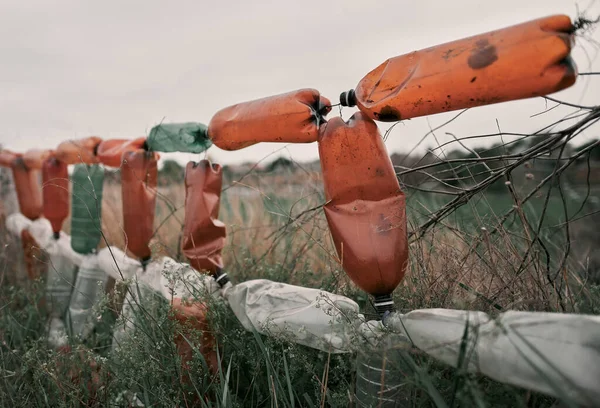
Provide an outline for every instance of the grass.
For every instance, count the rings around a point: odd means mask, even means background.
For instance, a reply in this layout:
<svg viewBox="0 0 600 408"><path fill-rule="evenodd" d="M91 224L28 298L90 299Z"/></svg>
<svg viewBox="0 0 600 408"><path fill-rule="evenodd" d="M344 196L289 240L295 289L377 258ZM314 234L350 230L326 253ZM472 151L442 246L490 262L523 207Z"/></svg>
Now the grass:
<svg viewBox="0 0 600 408"><path fill-rule="evenodd" d="M220 371L212 377L196 345L201 334L183 330L182 325L169 317L172 312L166 299L145 293L143 308L135 313L137 331L117 351L111 351L112 333L119 309L110 290L97 307L100 318L93 337L65 352L49 349L44 338L46 317L43 301L44 282L8 279L19 274L18 245L3 229L0 233L4 249L0 254L6 284L0 290L0 407L33 406L70 407L81 406L127 406L133 395L147 407L197 406L230 407L344 407L352 405L356 371L356 354L331 355L291 343L283 336L265 336L246 331L223 302L214 301L199 290L193 294L208 305L208 321L219 346ZM410 263L406 278L393 294L399 311L438 307L481 310L494 315L505 310L537 310L600 314L600 288L586 283L575 260L569 258L553 281L549 280L546 255L541 247L532 245L531 228L522 226L525 219L535 227L543 208L533 202L505 224L498 224L498 216L513 207L510 195L502 193L477 197L410 245ZM220 218L227 224L228 234L224 257L227 270L234 283L259 278L324 289L353 298L368 317L374 313L368 297L351 283L340 267L321 208L324 198L318 173L299 170L248 176L237 182L226 185L222 197ZM410 407L557 407L554 399L443 365L415 350L396 351L404 362L406 395ZM166 255L185 262L178 246L183 223L184 185L161 186L156 212L156 234L151 244L155 257ZM107 175L103 203L103 230L108 244L123 248L125 241L122 230L120 188L117 174ZM408 190L409 224L415 229L427 215L445 203L442 198ZM173 338L184 332L195 350L188 378L182 370ZM566 219L558 201L552 199L544 226L558 225ZM551 273L560 266L565 245L554 243L551 255ZM548 233L541 238L549 247L554 235ZM556 286L562 285L563 289L558 296Z"/></svg>

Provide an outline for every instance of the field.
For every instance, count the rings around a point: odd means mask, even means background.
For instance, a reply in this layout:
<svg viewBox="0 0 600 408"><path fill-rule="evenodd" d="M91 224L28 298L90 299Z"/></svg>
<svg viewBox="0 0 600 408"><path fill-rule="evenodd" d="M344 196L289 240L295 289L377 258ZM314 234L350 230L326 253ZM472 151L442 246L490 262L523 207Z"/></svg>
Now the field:
<svg viewBox="0 0 600 408"><path fill-rule="evenodd" d="M112 327L120 306L119 286L109 286L106 297L97 310L99 321L94 336L65 354L48 348L44 338L43 281L2 286L2 309L0 313L1 357L0 406L128 406L132 393L146 406L215 406L254 407L351 406L356 356L352 354L330 355L288 342L285 338L260 335L245 331L225 305L208 298L210 327L218 342L222 368L217 379L208 375L202 355L196 352L189 381L183 381L173 338L182 328L167 318L169 311L165 300L154 299L145 306L154 313L139 315L140 333L116 353L111 352ZM530 191L535 180L520 181L512 194L502 188L479 194L425 231L419 228L452 197L406 187L410 239L410 265L405 279L393 295L400 312L423 308L443 308L480 310L495 315L506 310L562 311L600 314L600 287L589 283L588 268L579 256L568 255L564 244L576 238L577 217L596 209L591 203L581 210L587 191L581 184L565 184L570 190L567 202L555 191L541 190L523 206L514 200ZM367 317L375 315L368 297L345 276L331 240L321 206L325 201L318 168L296 164L285 168L226 174L219 217L227 226L227 244L224 251L225 266L234 283L259 278L323 289L355 299ZM559 406L554 399L443 365L412 349L406 356L414 363L406 373L406 392L412 407L446 406L533 407ZM184 215L184 184L169 182L163 171L155 220L156 233L151 245L154 257L167 256L185 262L179 248ZM114 245L124 249L119 172L106 175L102 205L104 240L101 246ZM4 247L2 257L5 278L14 282L22 272L15 261L18 244L3 230ZM543 218L538 234L543 245L534 245L538 222ZM573 228L565 233L565 222L571 218ZM503 223L499 221L509 211L513 211ZM65 221L65 230L69 232L69 220Z"/></svg>

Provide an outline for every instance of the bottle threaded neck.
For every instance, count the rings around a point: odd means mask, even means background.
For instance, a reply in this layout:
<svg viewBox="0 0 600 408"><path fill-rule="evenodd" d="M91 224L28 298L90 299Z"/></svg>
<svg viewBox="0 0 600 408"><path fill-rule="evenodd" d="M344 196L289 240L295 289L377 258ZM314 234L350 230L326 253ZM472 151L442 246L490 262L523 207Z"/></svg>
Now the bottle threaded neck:
<svg viewBox="0 0 600 408"><path fill-rule="evenodd" d="M393 298L392 299L391 293L387 295L378 295L374 296L374 306L376 311L382 320L386 314L395 310Z"/></svg>

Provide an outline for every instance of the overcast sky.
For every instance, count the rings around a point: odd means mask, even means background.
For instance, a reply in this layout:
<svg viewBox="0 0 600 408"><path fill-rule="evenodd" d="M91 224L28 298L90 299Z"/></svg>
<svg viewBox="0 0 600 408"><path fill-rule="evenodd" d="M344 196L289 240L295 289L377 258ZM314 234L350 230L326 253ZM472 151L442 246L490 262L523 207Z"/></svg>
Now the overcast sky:
<svg viewBox="0 0 600 408"><path fill-rule="evenodd" d="M261 1L235 0L215 2L134 0L108 1L25 1L1 0L0 5L0 144L17 151L42 147L53 147L65 139L96 135L106 138L132 138L147 134L150 128L160 122L199 121L207 124L216 111L232 104L307 87L315 88L337 104L340 92L353 88L364 75L388 58L415 50L557 13L577 17L577 6L593 17L600 15L600 2L565 0L391 0ZM546 102L541 98L476 108L468 111L444 130L459 135L496 132L496 117L503 131L521 132L534 130L571 111L563 107L532 119L531 115L544 110ZM412 149L428 130L428 121L434 127L448 120L455 112L410 120L396 126L387 141L389 153ZM260 144L235 152L223 151L214 146L208 152L212 159L224 164L260 159L285 146L281 144ZM580 77L575 86L554 96L563 100L592 104L599 104L600 77ZM587 42L579 42L572 55L581 71L600 71L598 48ZM313 160L319 157L314 143L306 145L288 145L267 160L283 155L299 161ZM195 155L174 155L181 160L199 160ZM343 115L346 120L354 110L345 108ZM436 144L431 136L422 147ZM592 37L600 42L600 28ZM439 140L447 140L443 133L438 134Z"/></svg>

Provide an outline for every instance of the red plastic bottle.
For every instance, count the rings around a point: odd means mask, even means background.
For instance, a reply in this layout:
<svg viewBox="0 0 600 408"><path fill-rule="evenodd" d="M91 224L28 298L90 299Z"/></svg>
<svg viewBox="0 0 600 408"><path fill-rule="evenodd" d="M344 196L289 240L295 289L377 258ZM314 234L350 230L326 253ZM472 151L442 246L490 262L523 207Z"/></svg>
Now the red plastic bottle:
<svg viewBox="0 0 600 408"><path fill-rule="evenodd" d="M126 246L136 256L144 261L148 260L151 255L149 243L154 232L153 228L156 202L158 172L157 167L157 154L143 150L125 151L122 156L121 175L124 229L126 236Z"/></svg>
<svg viewBox="0 0 600 408"><path fill-rule="evenodd" d="M363 113L357 112L346 123L339 117L333 118L321 128L319 136L319 150L326 200L324 210L339 258L345 271L357 286L376 297L376 305L391 306L391 294L403 278L407 267L408 251L405 196L401 190L390 159L376 124Z"/></svg>
<svg viewBox="0 0 600 408"><path fill-rule="evenodd" d="M122 157L124 152L133 151L140 149L146 150L144 147L146 139L145 136L131 140L127 139L111 139L102 141L98 146L96 150L96 156L100 163L105 164L103 165L117 168L121 166Z"/></svg>
<svg viewBox="0 0 600 408"><path fill-rule="evenodd" d="M32 220L39 218L43 212L43 205L41 188L40 183L40 170L32 169L28 169L24 163L22 157L18 156L12 163L12 169L14 182L21 213L26 217Z"/></svg>
<svg viewBox="0 0 600 408"><path fill-rule="evenodd" d="M50 157L44 161L42 168L43 216L50 221L55 237L57 237L62 228L62 224L69 214L70 200L70 187L68 170L68 166L64 163L59 161L54 157Z"/></svg>
<svg viewBox="0 0 600 408"><path fill-rule="evenodd" d="M199 271L207 271L213 275L223 267L222 252L226 238L226 227L218 218L222 180L222 167L207 160L203 160L198 163L190 162L186 165L185 182L186 192L185 207L185 218L182 245L183 254L190 260L190 265Z"/></svg>
<svg viewBox="0 0 600 408"><path fill-rule="evenodd" d="M100 137L94 136L89 137L77 140L68 140L59 144L55 152L55 157L59 160L69 165L74 164L95 164L99 162L95 154L98 146L102 140Z"/></svg>

